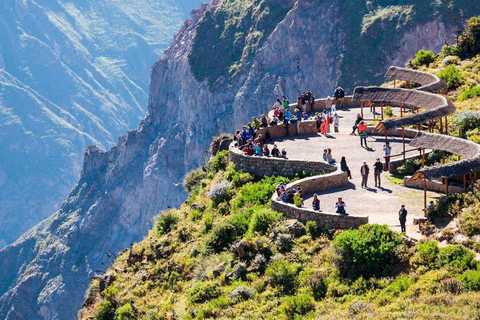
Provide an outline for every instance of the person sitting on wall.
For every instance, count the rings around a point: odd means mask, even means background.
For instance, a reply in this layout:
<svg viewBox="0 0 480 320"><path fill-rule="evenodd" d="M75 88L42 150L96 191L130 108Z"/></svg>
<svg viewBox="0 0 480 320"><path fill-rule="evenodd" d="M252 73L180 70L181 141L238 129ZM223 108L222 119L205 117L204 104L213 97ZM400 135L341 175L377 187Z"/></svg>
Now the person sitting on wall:
<svg viewBox="0 0 480 320"><path fill-rule="evenodd" d="M245 143L250 139L250 135L249 131L246 126L243 126L242 135L244 142Z"/></svg>
<svg viewBox="0 0 480 320"><path fill-rule="evenodd" d="M245 143L244 141L241 133L238 133L236 137L236 146L241 149L244 147Z"/></svg>
<svg viewBox="0 0 480 320"><path fill-rule="evenodd" d="M294 203L296 207L302 207L303 203L304 203L300 193L298 192L297 192L294 197Z"/></svg>
<svg viewBox="0 0 480 320"><path fill-rule="evenodd" d="M272 149L271 153L272 157L280 157L280 151L275 143L274 146Z"/></svg>
<svg viewBox="0 0 480 320"><path fill-rule="evenodd" d="M261 147L259 142L256 138L252 148L256 154L256 155L261 156L263 156L262 147Z"/></svg>
<svg viewBox="0 0 480 320"><path fill-rule="evenodd" d="M345 214L346 212L346 205L344 201L343 201L341 197L339 197L338 200L335 205L336 210L336 214L337 213Z"/></svg>
<svg viewBox="0 0 480 320"><path fill-rule="evenodd" d="M268 127L268 122L267 118L263 113L261 116L260 122L261 120L261 122L260 126L264 128Z"/></svg>
<svg viewBox="0 0 480 320"><path fill-rule="evenodd" d="M316 194L314 194L312 203L312 207L314 211L320 211L320 200L318 199L318 195Z"/></svg>
<svg viewBox="0 0 480 320"><path fill-rule="evenodd" d="M286 194L287 195L285 190L284 189L281 193L281 197L280 197L282 202L286 202L287 200Z"/></svg>
<svg viewBox="0 0 480 320"><path fill-rule="evenodd" d="M290 111L290 108L289 103L286 97L284 95L282 103L282 107L287 111Z"/></svg>
<svg viewBox="0 0 480 320"><path fill-rule="evenodd" d="M357 114L357 118L356 118L354 126L352 128L352 133L351 131L350 135L354 135L356 130L357 130L358 127L357 127L359 123L363 121L363 119L360 114Z"/></svg>
<svg viewBox="0 0 480 320"><path fill-rule="evenodd" d="M294 194L292 190L288 189L287 191L286 202L289 203L294 204Z"/></svg>
<svg viewBox="0 0 480 320"><path fill-rule="evenodd" d="M253 127L255 131L259 129L260 129L260 125L261 125L260 121L255 117L253 117L252 120L252 127Z"/></svg>
<svg viewBox="0 0 480 320"><path fill-rule="evenodd" d="M270 157L270 151L268 147L269 146L265 144L263 147L263 155L268 157L269 155Z"/></svg>
<svg viewBox="0 0 480 320"><path fill-rule="evenodd" d="M339 107L337 108L342 108L344 104L345 93L343 88L341 87L337 87L334 92L335 104Z"/></svg>
<svg viewBox="0 0 480 320"><path fill-rule="evenodd" d="M330 148L327 149L326 159L327 159L326 161L330 164L332 164L336 162L333 158L332 153Z"/></svg>
<svg viewBox="0 0 480 320"><path fill-rule="evenodd" d="M351 179L352 179L351 172L346 162L346 160L344 156L341 159L340 165L341 167L341 171L346 172L347 172L348 178Z"/></svg>
<svg viewBox="0 0 480 320"><path fill-rule="evenodd" d="M310 111L313 111L314 109L314 104L315 98L312 92L311 93L311 89L308 89L305 95L306 101L309 105L310 107Z"/></svg>
<svg viewBox="0 0 480 320"><path fill-rule="evenodd" d="M329 162L327 160L327 156L328 150L326 149L323 150L323 155L322 156L324 161Z"/></svg>
<svg viewBox="0 0 480 320"><path fill-rule="evenodd" d="M259 134L257 138L256 139L260 145L261 148L262 146L262 149L265 142L265 140L263 138L262 134Z"/></svg>
<svg viewBox="0 0 480 320"><path fill-rule="evenodd" d="M270 126L276 126L280 121L281 120L277 117L275 115L269 123Z"/></svg>
<svg viewBox="0 0 480 320"><path fill-rule="evenodd" d="M251 142L249 141L243 149L243 152L247 155L251 155L255 154L255 151L253 150Z"/></svg>
<svg viewBox="0 0 480 320"><path fill-rule="evenodd" d="M249 132L251 138L254 139L256 136L255 129L251 123L248 123L247 125Z"/></svg>
<svg viewBox="0 0 480 320"><path fill-rule="evenodd" d="M303 112L302 115L302 117L304 121L309 119L309 118L307 114L308 113Z"/></svg>
<svg viewBox="0 0 480 320"><path fill-rule="evenodd" d="M281 153L282 157L286 158L287 154L287 152L285 148L282 148Z"/></svg>

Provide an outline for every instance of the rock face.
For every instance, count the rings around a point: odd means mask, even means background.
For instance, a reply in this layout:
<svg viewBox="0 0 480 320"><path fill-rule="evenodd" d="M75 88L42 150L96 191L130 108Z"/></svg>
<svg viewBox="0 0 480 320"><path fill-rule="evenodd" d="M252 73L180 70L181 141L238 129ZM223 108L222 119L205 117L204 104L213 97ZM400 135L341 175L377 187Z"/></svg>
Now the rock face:
<svg viewBox="0 0 480 320"><path fill-rule="evenodd" d="M185 197L184 191L175 187L189 169L202 165L212 136L225 131L232 131L254 115L265 113L277 96L286 95L292 100L309 87L318 97L332 93L335 86L345 84L348 93L356 83L379 83L387 66L400 57L411 58L421 48L439 50L445 37L454 27L449 22L451 10L438 10L415 23L405 23L407 17L395 11L405 7L388 8L392 15L376 17L376 8L367 22L345 16L350 3L361 17L368 12L364 2L301 0L282 1L279 10L268 14L278 1L256 1L255 7L250 0L235 9L242 18L237 20L237 32L244 32L233 45L235 50L231 51L220 40L208 42L205 38L196 39L197 31L208 35L208 26L222 30L211 30L213 34L223 34L230 40L229 25L224 18L227 13L232 15L231 2L216 0L202 6L184 25L163 57L152 67L147 115L138 128L119 138L117 145L106 152L92 146L87 150L79 183L64 202L58 212L25 234L15 243L0 251L0 318L17 319L28 315L28 319L72 319L80 307L90 277L102 272L110 262L107 252L116 252L141 239L151 227L153 215L168 205L177 206ZM370 62L368 66L357 63L365 59L353 37L357 32L366 50L373 47L386 53L382 60ZM198 49L204 54L204 59L216 58L219 66L213 78L206 69L190 67L198 55ZM382 38L374 27L389 29L403 21L390 38ZM431 32L414 33L430 26L440 26ZM480 9L473 2L468 14L476 14Z"/></svg>
<svg viewBox="0 0 480 320"><path fill-rule="evenodd" d="M200 0L182 0L154 1L141 0L77 1L54 0L43 3L30 0L8 0L0 2L0 115L0 248L15 241L23 233L58 209L62 201L78 180L82 164L82 154L90 143L105 147L112 147L120 135L136 127L144 115L148 97L148 74L151 64L158 59L192 8L200 4Z"/></svg>

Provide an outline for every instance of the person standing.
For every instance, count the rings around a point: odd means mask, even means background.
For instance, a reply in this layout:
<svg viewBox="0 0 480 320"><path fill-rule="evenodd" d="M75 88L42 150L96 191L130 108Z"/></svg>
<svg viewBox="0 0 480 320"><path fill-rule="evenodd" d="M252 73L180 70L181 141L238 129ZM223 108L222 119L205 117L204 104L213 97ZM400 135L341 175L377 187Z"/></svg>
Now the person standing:
<svg viewBox="0 0 480 320"><path fill-rule="evenodd" d="M320 211L320 200L318 199L318 195L316 194L315 193L313 197L312 206L314 211Z"/></svg>
<svg viewBox="0 0 480 320"><path fill-rule="evenodd" d="M360 171L361 171L362 181L361 186L367 188L368 188L367 183L368 182L369 168L366 162L367 161L364 161Z"/></svg>
<svg viewBox="0 0 480 320"><path fill-rule="evenodd" d="M405 209L405 205L401 205L401 210L400 208L398 215L399 213L399 217L401 228L401 232L406 233L406 224L407 210Z"/></svg>
<svg viewBox="0 0 480 320"><path fill-rule="evenodd" d="M334 132L337 133L339 132L339 118L337 114L335 114L333 119L334 127Z"/></svg>
<svg viewBox="0 0 480 320"><path fill-rule="evenodd" d="M365 122L362 121L358 126L360 140L361 142L361 146L363 147L365 143L365 148L368 148L367 141L368 133L366 132L367 126L365 123Z"/></svg>
<svg viewBox="0 0 480 320"><path fill-rule="evenodd" d="M336 214L337 213L345 214L346 212L346 206L345 201L344 203L341 197L340 197L336 203L335 206L336 210Z"/></svg>
<svg viewBox="0 0 480 320"><path fill-rule="evenodd" d="M325 105L327 112L328 113L330 114L332 110L333 101L329 95L326 100Z"/></svg>
<svg viewBox="0 0 480 320"><path fill-rule="evenodd" d="M373 166L374 167L374 171L375 187L381 188L381 174L383 170L383 165L380 160L380 158L377 158L376 161Z"/></svg>
<svg viewBox="0 0 480 320"><path fill-rule="evenodd" d="M383 148L383 149L385 153L384 157L385 159L386 169L388 172L389 168L389 165L391 153L391 148L389 142L386 142L386 143Z"/></svg>

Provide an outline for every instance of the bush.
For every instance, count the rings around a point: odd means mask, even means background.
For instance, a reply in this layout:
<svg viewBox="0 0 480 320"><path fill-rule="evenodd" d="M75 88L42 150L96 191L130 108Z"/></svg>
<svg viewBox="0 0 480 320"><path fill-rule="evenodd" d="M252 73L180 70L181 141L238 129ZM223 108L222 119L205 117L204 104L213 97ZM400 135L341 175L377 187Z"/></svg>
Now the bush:
<svg viewBox="0 0 480 320"><path fill-rule="evenodd" d="M352 303L351 303L348 308L348 312L353 315L357 315L357 314L365 312L370 310L371 308L372 307L368 304L362 301L357 301Z"/></svg>
<svg viewBox="0 0 480 320"><path fill-rule="evenodd" d="M231 300L236 301L244 301L248 300L254 296L255 292L253 289L245 286L239 286L234 289L228 294L228 298Z"/></svg>
<svg viewBox="0 0 480 320"><path fill-rule="evenodd" d="M467 139L478 144L480 144L480 132L478 128L476 128L473 130L467 131L466 134Z"/></svg>
<svg viewBox="0 0 480 320"><path fill-rule="evenodd" d="M188 299L190 303L202 303L219 297L222 293L222 291L218 284L213 282L207 281L209 282L196 282L193 287L188 294Z"/></svg>
<svg viewBox="0 0 480 320"><path fill-rule="evenodd" d="M226 170L226 169L228 165L228 152L227 150L223 150L215 155L215 157L213 158L209 164L209 168L215 173Z"/></svg>
<svg viewBox="0 0 480 320"><path fill-rule="evenodd" d="M112 303L108 300L104 300L104 301L100 303L97 309L94 320L114 320L115 318L115 308Z"/></svg>
<svg viewBox="0 0 480 320"><path fill-rule="evenodd" d="M299 295L286 298L282 306L282 312L286 317L288 319L296 319L297 316L304 316L315 309L315 304L314 306L313 300L311 296L306 294L299 294Z"/></svg>
<svg viewBox="0 0 480 320"><path fill-rule="evenodd" d="M449 278L451 279L446 279L442 281L441 281L439 290L441 291L439 292L450 293L456 295L458 295L464 292L465 288L462 282L459 280L455 278Z"/></svg>
<svg viewBox="0 0 480 320"><path fill-rule="evenodd" d="M480 291L480 270L474 270L476 271L471 270L473 271L467 271L464 273L458 276L459 279L464 285L468 290L476 291Z"/></svg>
<svg viewBox="0 0 480 320"><path fill-rule="evenodd" d="M447 56L442 60L442 64L443 66L456 65L460 65L461 63L460 58L456 56Z"/></svg>
<svg viewBox="0 0 480 320"><path fill-rule="evenodd" d="M421 168L421 160L419 159L407 159L404 164L398 168L399 175L400 174L405 176L409 175L408 176L412 175Z"/></svg>
<svg viewBox="0 0 480 320"><path fill-rule="evenodd" d="M438 73L438 77L445 81L447 85L447 89L451 90L457 88L462 84L463 80L463 76L461 71L456 67L452 65L450 65Z"/></svg>
<svg viewBox="0 0 480 320"><path fill-rule="evenodd" d="M463 271L476 268L476 262L474 258L474 254L461 245L452 245L440 249L439 252L436 263L438 268L444 267L448 269L453 269L457 271Z"/></svg>
<svg viewBox="0 0 480 320"><path fill-rule="evenodd" d="M215 183L212 185L208 195L210 199L212 199L214 207L215 206L216 206L222 202L225 201L229 200L229 192L232 188L232 184L226 180L222 180L222 181Z"/></svg>
<svg viewBox="0 0 480 320"><path fill-rule="evenodd" d="M325 272L318 271L310 277L307 282L313 293L314 299L318 301L322 299L326 296L328 288L328 286L326 280L326 276Z"/></svg>
<svg viewBox="0 0 480 320"><path fill-rule="evenodd" d="M299 269L296 265L293 265L282 260L277 260L272 263L266 270L266 275L270 277L272 285L280 289L285 293L290 293L295 287L297 276Z"/></svg>
<svg viewBox="0 0 480 320"><path fill-rule="evenodd" d="M254 270L262 272L265 268L267 264L267 260L265 256L262 254L257 254L253 260L252 262L252 266Z"/></svg>
<svg viewBox="0 0 480 320"><path fill-rule="evenodd" d="M480 97L480 87L474 87L474 88L464 91L463 93L459 95L458 99L460 102L466 100L471 99L475 97Z"/></svg>
<svg viewBox="0 0 480 320"><path fill-rule="evenodd" d="M166 234L171 231L178 222L179 222L180 218L178 214L174 211L173 210L169 210L158 217L155 224L155 229L157 233L161 235Z"/></svg>
<svg viewBox="0 0 480 320"><path fill-rule="evenodd" d="M428 50L421 50L417 52L416 57L412 62L414 65L419 66L424 65L429 66L430 63L434 62L436 57L434 53L432 51Z"/></svg>
<svg viewBox="0 0 480 320"><path fill-rule="evenodd" d="M460 219L459 224L460 231L464 234L468 236L472 236L480 234L480 208L477 206L473 206L471 207L467 207L463 212Z"/></svg>
<svg viewBox="0 0 480 320"><path fill-rule="evenodd" d="M459 47L455 45L448 46L450 45L446 45L442 47L441 52L441 53L443 57L452 56L456 56L461 57L462 55L462 48Z"/></svg>
<svg viewBox="0 0 480 320"><path fill-rule="evenodd" d="M288 183L288 179L281 177L275 177L264 177L260 182L254 183L248 183L241 188L238 193L237 197L232 200L232 209L237 210L243 208L247 206L264 206L269 204L271 197L275 190L276 185L281 182Z"/></svg>
<svg viewBox="0 0 480 320"><path fill-rule="evenodd" d="M391 230L385 225L368 224L362 226L357 230L350 230L342 232L335 238L333 242L335 254L334 258L342 276L355 279L361 276L367 279L373 276L388 276L393 274L394 267L400 260L402 252L401 248L403 247L401 235Z"/></svg>
<svg viewBox="0 0 480 320"><path fill-rule="evenodd" d="M415 254L411 260L411 264L416 267L423 266L429 269L433 269L435 266L435 262L437 258L439 251L438 245L438 241L432 241L428 242L422 242L417 245Z"/></svg>
<svg viewBox="0 0 480 320"><path fill-rule="evenodd" d="M129 302L118 309L116 313L116 319L119 320L133 320L137 319L135 312Z"/></svg>
<svg viewBox="0 0 480 320"><path fill-rule="evenodd" d="M386 117L393 117L393 112L391 107L389 106L387 106L385 110L385 113Z"/></svg>
<svg viewBox="0 0 480 320"><path fill-rule="evenodd" d="M458 114L454 120L454 122L459 128L461 132L460 134L463 138L464 137L468 131L473 130L479 127L480 127L480 113L471 111L465 111L458 113Z"/></svg>
<svg viewBox="0 0 480 320"><path fill-rule="evenodd" d="M271 225L278 221L282 219L283 215L266 208L262 208L254 211L253 215L251 216L248 230L247 234L252 235L255 231L261 234L265 234L269 229Z"/></svg>
<svg viewBox="0 0 480 320"><path fill-rule="evenodd" d="M190 193L197 192L200 187L200 183L203 179L207 178L207 174L202 168L198 168L194 170L189 172L186 176L183 181L183 186L186 191Z"/></svg>
<svg viewBox="0 0 480 320"><path fill-rule="evenodd" d="M205 243L207 250L217 252L215 253L221 252L224 248L228 248L235 240L243 234L242 230L229 219L226 219L214 227L211 232L207 237Z"/></svg>

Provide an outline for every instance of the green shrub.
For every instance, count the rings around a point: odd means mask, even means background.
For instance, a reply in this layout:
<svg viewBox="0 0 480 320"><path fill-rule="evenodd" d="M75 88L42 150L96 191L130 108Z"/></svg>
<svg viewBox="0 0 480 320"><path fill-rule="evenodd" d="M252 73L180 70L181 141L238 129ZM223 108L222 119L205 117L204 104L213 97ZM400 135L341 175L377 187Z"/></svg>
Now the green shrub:
<svg viewBox="0 0 480 320"><path fill-rule="evenodd" d="M129 302L121 307L116 311L116 319L119 320L134 320L138 318Z"/></svg>
<svg viewBox="0 0 480 320"><path fill-rule="evenodd" d="M480 130L477 128L473 129L475 130L470 130L466 132L466 135L467 139L478 144L480 144Z"/></svg>
<svg viewBox="0 0 480 320"><path fill-rule="evenodd" d="M206 214L203 220L204 226L204 233L207 233L212 229L213 225L213 216L210 214Z"/></svg>
<svg viewBox="0 0 480 320"><path fill-rule="evenodd" d="M306 232L313 238L311 239L316 239L321 233L321 229L316 222L317 221L307 221L305 225Z"/></svg>
<svg viewBox="0 0 480 320"><path fill-rule="evenodd" d="M465 208L461 216L459 223L460 231L464 234L470 236L480 234L480 207L475 206Z"/></svg>
<svg viewBox="0 0 480 320"><path fill-rule="evenodd" d="M480 270L474 270L476 271L471 270L473 271L467 271L464 273L458 276L459 279L464 285L468 290L476 291L480 291Z"/></svg>
<svg viewBox="0 0 480 320"><path fill-rule="evenodd" d="M476 268L476 262L474 258L474 254L461 245L453 245L442 248L440 248L436 263L438 268L444 267L448 269L452 269L458 271L463 271Z"/></svg>
<svg viewBox="0 0 480 320"><path fill-rule="evenodd" d="M396 297L401 293L405 291L411 286L415 283L415 282L414 278L404 275L403 276L397 277L394 282L390 283L382 292L382 297L388 301Z"/></svg>
<svg viewBox="0 0 480 320"><path fill-rule="evenodd" d="M430 63L434 62L436 57L434 53L432 51L428 50L419 50L416 55L416 58L411 62L415 65L419 66L424 65L429 66Z"/></svg>
<svg viewBox="0 0 480 320"><path fill-rule="evenodd" d="M254 177L251 174L242 172L235 171L233 162L227 167L227 180L230 181L235 188L238 188L250 182L254 181Z"/></svg>
<svg viewBox="0 0 480 320"><path fill-rule="evenodd" d="M454 120L455 125L459 127L461 136L465 136L468 131L473 130L479 127L480 127L480 113L471 111L464 111L459 113L458 113Z"/></svg>
<svg viewBox="0 0 480 320"><path fill-rule="evenodd" d="M306 294L299 294L299 295L286 298L282 306L282 311L283 315L285 315L287 319L295 319L299 316L304 316L315 309L315 305L314 304L313 299L310 295Z"/></svg>
<svg viewBox="0 0 480 320"><path fill-rule="evenodd" d="M244 301L248 300L254 296L255 292L255 290L251 288L244 286L239 286L234 289L228 294L228 298L231 300L236 301Z"/></svg>
<svg viewBox="0 0 480 320"><path fill-rule="evenodd" d="M453 65L450 65L438 73L438 77L445 81L449 90L455 89L459 87L462 83L463 81L463 77L462 73L458 68Z"/></svg>
<svg viewBox="0 0 480 320"><path fill-rule="evenodd" d="M169 210L158 217L155 224L155 229L157 233L161 235L166 234L172 230L179 221L180 219L179 215L173 210Z"/></svg>
<svg viewBox="0 0 480 320"><path fill-rule="evenodd" d="M100 303L97 309L94 320L114 320L115 318L115 308L112 303L108 300L104 300L104 301Z"/></svg>
<svg viewBox="0 0 480 320"><path fill-rule="evenodd" d="M275 212L269 209L263 208L255 211L250 219L249 228L247 234L251 235L255 232L262 234L266 234L269 229L271 225L280 220L281 220L283 215L280 213Z"/></svg>
<svg viewBox="0 0 480 320"><path fill-rule="evenodd" d="M411 264L416 267L423 266L429 269L433 269L435 266L435 262L437 258L439 251L438 245L438 241L432 241L428 242L422 242L417 245L415 254L411 260Z"/></svg>
<svg viewBox="0 0 480 320"><path fill-rule="evenodd" d="M325 297L327 293L328 287L326 280L326 276L327 276L325 272L318 271L310 277L307 282L308 286L311 288L315 300L319 301Z"/></svg>
<svg viewBox="0 0 480 320"><path fill-rule="evenodd" d="M230 219L226 219L214 227L210 233L206 238L205 245L208 251L212 251L217 253L222 251L224 248L228 248L228 246L241 236L243 235L242 228L237 225Z"/></svg>
<svg viewBox="0 0 480 320"><path fill-rule="evenodd" d="M443 57L452 56L457 56L461 57L462 55L462 48L458 46L454 45L448 46L450 45L446 45L442 47L441 52L441 53Z"/></svg>
<svg viewBox="0 0 480 320"><path fill-rule="evenodd" d="M268 204L277 184L281 182L289 183L287 178L281 177L275 177L264 177L260 182L254 183L248 183L241 187L236 197L232 199L231 206L233 210L237 210L249 206L264 206Z"/></svg>
<svg viewBox="0 0 480 320"><path fill-rule="evenodd" d="M228 165L228 152L227 150L223 150L215 155L215 156L211 161L209 165L209 166L213 172L217 173L217 172L226 170L226 169Z"/></svg>
<svg viewBox="0 0 480 320"><path fill-rule="evenodd" d="M393 112L391 107L389 106L387 106L385 110L385 113L386 117L393 117Z"/></svg>
<svg viewBox="0 0 480 320"><path fill-rule="evenodd" d="M398 168L399 175L400 174L405 176L409 175L408 176L412 175L421 168L421 160L419 159L407 159L404 164Z"/></svg>
<svg viewBox="0 0 480 320"><path fill-rule="evenodd" d="M333 242L335 254L335 261L340 271L342 276L355 279L361 276L367 279L373 276L388 276L393 274L394 266L396 266L400 260L403 246L401 235L391 230L385 225L368 224L362 226L357 230L350 230L342 232L335 238Z"/></svg>
<svg viewBox="0 0 480 320"><path fill-rule="evenodd" d="M197 168L187 174L183 181L183 186L186 191L190 193L197 192L200 187L200 182L207 177L207 173L201 168Z"/></svg>
<svg viewBox="0 0 480 320"><path fill-rule="evenodd" d="M297 266L284 261L285 260L275 260L265 271L266 275L270 277L272 285L280 289L285 293L291 293L295 286L298 273L299 269Z"/></svg>
<svg viewBox="0 0 480 320"><path fill-rule="evenodd" d="M202 303L219 297L222 293L222 291L218 284L214 282L209 281L207 282L196 282L193 287L188 293L188 299L190 303Z"/></svg>

